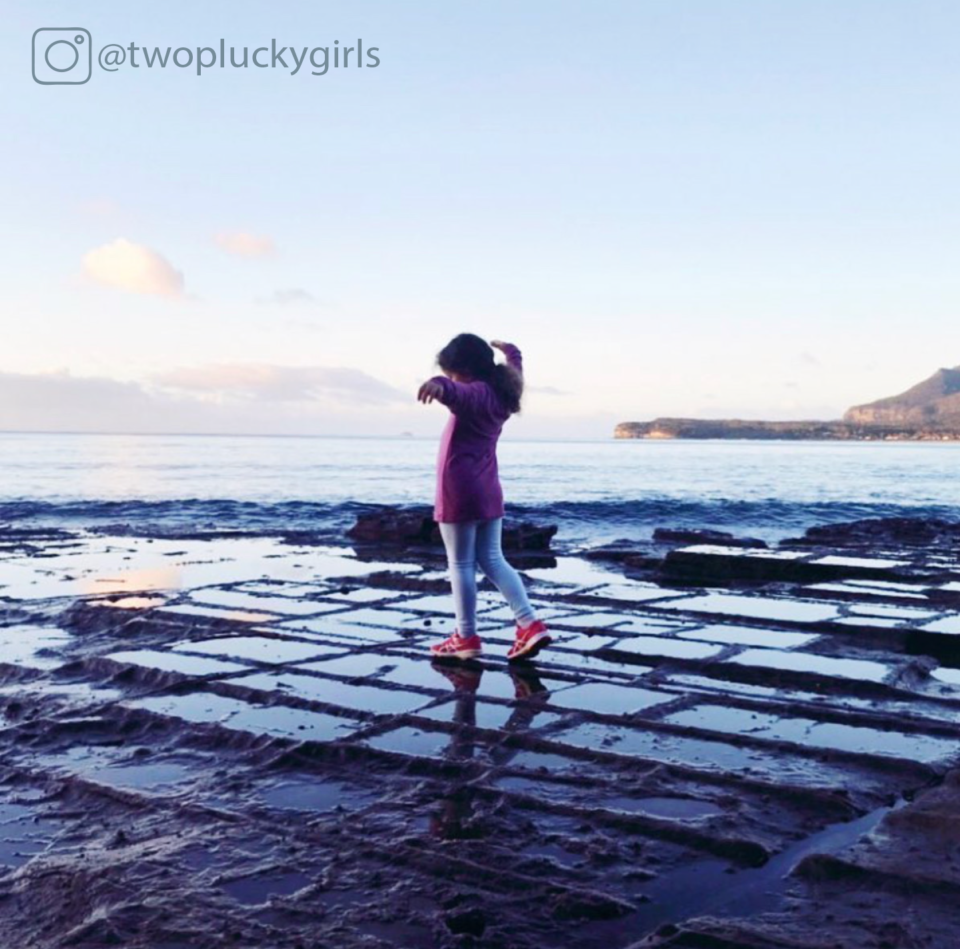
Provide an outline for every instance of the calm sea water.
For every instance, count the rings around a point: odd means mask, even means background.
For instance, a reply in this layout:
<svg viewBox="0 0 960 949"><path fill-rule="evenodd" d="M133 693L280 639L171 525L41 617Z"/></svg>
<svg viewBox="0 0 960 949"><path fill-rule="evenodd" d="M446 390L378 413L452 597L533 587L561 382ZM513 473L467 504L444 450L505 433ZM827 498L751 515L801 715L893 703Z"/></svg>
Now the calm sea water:
<svg viewBox="0 0 960 949"><path fill-rule="evenodd" d="M851 443L611 440L592 442L501 442L501 473L510 512L559 522L562 540L580 544L647 535L657 526L713 527L775 539L799 533L808 526L863 517L908 514L960 518L960 445L945 443ZM422 439L381 439L9 434L0 434L0 523L49 523L70 526L126 526L139 530L227 527L253 529L302 528L338 533L367 505L429 503L432 499L436 442Z"/></svg>

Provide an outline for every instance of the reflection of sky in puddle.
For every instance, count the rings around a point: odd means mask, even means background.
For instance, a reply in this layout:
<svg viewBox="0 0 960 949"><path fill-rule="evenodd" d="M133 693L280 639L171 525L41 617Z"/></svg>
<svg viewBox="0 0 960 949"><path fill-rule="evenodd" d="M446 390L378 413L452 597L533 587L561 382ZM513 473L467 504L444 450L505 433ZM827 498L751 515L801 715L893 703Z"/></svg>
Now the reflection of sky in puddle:
<svg viewBox="0 0 960 949"><path fill-rule="evenodd" d="M557 557L556 567L527 569L522 571L534 580L563 585L590 586L608 582L616 575L590 561L575 557Z"/></svg>
<svg viewBox="0 0 960 949"><path fill-rule="evenodd" d="M849 779L848 772L822 761L811 763L782 751L737 746L723 741L687 737L623 727L590 723L550 737L577 747L670 763L691 768L749 773L762 773L776 779L817 786L834 784L844 786Z"/></svg>
<svg viewBox="0 0 960 949"><path fill-rule="evenodd" d="M706 643L649 636L627 636L618 640L612 648L618 651L645 656L695 660L701 660L711 658L719 654L723 649Z"/></svg>
<svg viewBox="0 0 960 949"><path fill-rule="evenodd" d="M432 697L407 691L380 689L370 685L357 685L339 680L307 675L289 674L260 673L231 680L233 685L270 692L275 690L309 700L328 703L351 709L379 714L393 714L410 711L432 701Z"/></svg>
<svg viewBox="0 0 960 949"><path fill-rule="evenodd" d="M44 766L84 777L109 786L147 790L182 783L196 776L185 764L169 761L155 761L151 759L131 759L127 753L120 749L104 749L93 747L75 747L61 754L45 756L38 759Z"/></svg>
<svg viewBox="0 0 960 949"><path fill-rule="evenodd" d="M922 627L925 631L949 634L950 635L960 635L960 614L951 614L951 615L929 624Z"/></svg>
<svg viewBox="0 0 960 949"><path fill-rule="evenodd" d="M872 605L855 605L850 608L850 613L858 615L884 617L918 621L932 618L937 615L937 611L882 604L874 604Z"/></svg>
<svg viewBox="0 0 960 949"><path fill-rule="evenodd" d="M854 557L835 555L829 555L815 559L811 562L818 565L885 570L909 565L910 561Z"/></svg>
<svg viewBox="0 0 960 949"><path fill-rule="evenodd" d="M867 660L850 659L822 656L801 652L785 652L769 649L751 649L730 658L728 662L744 665L787 671L793 671L872 682L882 682L892 670L884 664Z"/></svg>
<svg viewBox="0 0 960 949"><path fill-rule="evenodd" d="M663 588L651 583L636 582L631 584L609 584L599 589L590 591L587 595L629 602L642 602L684 595L682 591Z"/></svg>
<svg viewBox="0 0 960 949"><path fill-rule="evenodd" d="M264 663L275 664L287 662L299 662L328 653L341 653L343 648L324 644L261 636L237 636L235 637L222 637L192 642L188 641L176 644L172 648L178 651L253 660Z"/></svg>
<svg viewBox="0 0 960 949"><path fill-rule="evenodd" d="M295 548L271 538L219 538L201 541L168 540L141 538L107 538L87 541L83 549L36 561L25 558L10 559L0 564L0 590L3 596L24 599L187 588L266 578L304 581L328 576L362 577L381 570L409 573L421 570L417 565L383 562L363 563L350 556L346 550L338 548Z"/></svg>
<svg viewBox="0 0 960 949"><path fill-rule="evenodd" d="M312 881L307 875L299 872L291 872L270 876L251 877L220 884L221 888L236 901L246 905L259 905L268 901L271 896L287 896L309 885Z"/></svg>
<svg viewBox="0 0 960 949"><path fill-rule="evenodd" d="M315 636L325 639L340 639L358 646L358 640L377 643L395 642L407 638L408 633L393 629L376 627L347 622L331 617L322 617L317 619L297 620L288 621L278 624L280 628L294 632L304 637Z"/></svg>
<svg viewBox="0 0 960 949"><path fill-rule="evenodd" d="M194 723L215 723L231 729L259 734L268 734L300 740L332 741L344 737L357 726L352 720L288 706L255 706L239 700L203 693L196 693L186 696L162 696L129 701L123 704L127 707L144 710Z"/></svg>
<svg viewBox="0 0 960 949"><path fill-rule="evenodd" d="M462 707L458 708L459 701L455 698L433 707L417 712L417 717L435 721L456 724L464 724L479 728L495 730L507 729L511 731L524 731L532 727L540 728L558 721L561 716L535 708L513 707L480 700L476 701L471 696Z"/></svg>
<svg viewBox="0 0 960 949"><path fill-rule="evenodd" d="M595 712L599 714L615 715L630 714L675 700L676 696L637 687L616 685L607 683L588 683L566 689L551 696L550 703L563 708Z"/></svg>
<svg viewBox="0 0 960 949"><path fill-rule="evenodd" d="M17 867L25 863L32 857L47 850L54 836L61 826L61 822L44 814L28 804L8 803L0 803L0 864L9 867Z"/></svg>
<svg viewBox="0 0 960 949"><path fill-rule="evenodd" d="M315 615L343 609L344 605L316 602L286 597L272 597L216 588L208 588L191 591L190 599L199 603L230 607L243 610L262 611L287 615Z"/></svg>
<svg viewBox="0 0 960 949"><path fill-rule="evenodd" d="M55 655L41 655L47 650L55 651L67 645L71 639L70 634L55 628L27 626L0 627L0 662L20 666L42 669L57 668L64 660Z"/></svg>
<svg viewBox="0 0 960 949"><path fill-rule="evenodd" d="M267 806L285 809L305 811L328 811L340 806L350 810L376 799L374 794L362 791L339 782L312 777L308 779L294 778L258 791L258 797Z"/></svg>
<svg viewBox="0 0 960 949"><path fill-rule="evenodd" d="M710 625L701 628L679 632L677 637L724 644L789 649L806 645L819 638L817 634L796 633L732 625Z"/></svg>
<svg viewBox="0 0 960 949"><path fill-rule="evenodd" d="M722 807L711 803L690 798L666 797L633 798L624 796L597 799L597 805L609 809L645 814L651 816L684 820L697 820L725 813Z"/></svg>
<svg viewBox="0 0 960 949"><path fill-rule="evenodd" d="M666 602L657 605L657 609L681 610L743 616L764 619L804 622L821 622L835 619L839 614L835 607L817 602L761 597L751 597L728 594L710 594Z"/></svg>
<svg viewBox="0 0 960 949"><path fill-rule="evenodd" d="M868 584L864 582L850 580L842 582L830 583L822 583L811 585L807 589L811 591L841 593L861 597L869 596L901 599L905 598L924 600L928 597L914 585L891 583L886 584L874 583Z"/></svg>
<svg viewBox="0 0 960 949"><path fill-rule="evenodd" d="M166 652L155 650L133 650L108 654L105 658L121 664L130 664L142 667L192 676L202 676L247 671L249 666L211 658L190 656L182 653Z"/></svg>
<svg viewBox="0 0 960 949"><path fill-rule="evenodd" d="M162 612L176 615L197 616L224 621L244 623L264 623L279 618L274 614L196 606L189 604L181 604L163 608Z"/></svg>
<svg viewBox="0 0 960 949"><path fill-rule="evenodd" d="M364 740L364 744L376 749L413 756L432 757L439 756L451 744L451 736L443 732L425 731L411 727L402 727Z"/></svg>
<svg viewBox="0 0 960 949"><path fill-rule="evenodd" d="M672 714L665 719L673 724L765 739L787 741L815 747L895 757L913 761L930 762L958 755L957 741L918 734L907 734L802 718L787 718L764 713L712 705L704 705Z"/></svg>
<svg viewBox="0 0 960 949"><path fill-rule="evenodd" d="M385 653L356 653L334 659L305 664L299 668L353 678L375 676L379 680L401 685L408 685L433 689L445 690L449 688L449 682L431 665L428 655L419 660L400 655Z"/></svg>

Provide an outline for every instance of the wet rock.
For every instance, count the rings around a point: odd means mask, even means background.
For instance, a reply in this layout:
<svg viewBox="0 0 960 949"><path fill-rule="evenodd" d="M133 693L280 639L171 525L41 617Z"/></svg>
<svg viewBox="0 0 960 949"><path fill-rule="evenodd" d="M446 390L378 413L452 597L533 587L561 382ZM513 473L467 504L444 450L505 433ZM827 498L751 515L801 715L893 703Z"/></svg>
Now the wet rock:
<svg viewBox="0 0 960 949"><path fill-rule="evenodd" d="M765 548L769 545L761 539L747 537L741 538L727 532L717 530L707 529L657 528L652 535L655 542L665 544L715 544L734 547L757 548Z"/></svg>
<svg viewBox="0 0 960 949"><path fill-rule="evenodd" d="M874 547L880 544L895 546L910 546L947 545L960 541L960 523L930 518L893 517L872 519L811 527L801 538L784 542L790 544L837 546L861 546Z"/></svg>
<svg viewBox="0 0 960 949"><path fill-rule="evenodd" d="M437 523L433 520L432 509L426 505L405 508L389 507L377 511L359 514L355 524L347 532L347 536L353 540L365 543L411 546L441 546L442 542ZM549 551L551 542L558 529L556 525L535 524L531 522L506 519L503 528L503 549L510 551Z"/></svg>

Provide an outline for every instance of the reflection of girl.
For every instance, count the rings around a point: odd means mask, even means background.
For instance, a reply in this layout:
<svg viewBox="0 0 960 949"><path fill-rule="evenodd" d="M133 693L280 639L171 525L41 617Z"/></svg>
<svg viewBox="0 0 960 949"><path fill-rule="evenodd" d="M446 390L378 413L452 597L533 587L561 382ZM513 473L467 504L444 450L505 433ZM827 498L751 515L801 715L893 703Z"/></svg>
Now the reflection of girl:
<svg viewBox="0 0 960 949"><path fill-rule="evenodd" d="M459 334L437 355L442 374L422 384L417 397L423 404L438 400L452 412L442 437L438 459L435 514L447 553L458 628L447 640L430 648L436 657L470 659L480 655L483 646L476 630L476 566L496 585L513 611L517 622L516 639L507 656L511 660L531 658L552 640L543 622L537 619L518 574L504 557L501 548L503 497L498 475L496 447L505 420L520 410L523 382L521 353L516 346L498 341L489 344L474 334ZM505 354L506 364L496 364L491 345Z"/></svg>

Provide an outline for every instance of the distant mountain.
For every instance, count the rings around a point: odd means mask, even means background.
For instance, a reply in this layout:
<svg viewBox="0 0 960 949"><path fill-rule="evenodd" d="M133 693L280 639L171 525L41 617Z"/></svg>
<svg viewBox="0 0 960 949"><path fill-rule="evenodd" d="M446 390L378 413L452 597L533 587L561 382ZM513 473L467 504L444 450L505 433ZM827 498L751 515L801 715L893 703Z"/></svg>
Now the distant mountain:
<svg viewBox="0 0 960 949"><path fill-rule="evenodd" d="M850 408L839 421L758 421L734 419L712 420L673 418L659 418L649 422L625 422L617 425L613 435L617 438L670 439L766 439L789 440L960 440L960 368L940 369L931 377L901 394Z"/></svg>
<svg viewBox="0 0 960 949"><path fill-rule="evenodd" d="M856 424L890 427L914 426L925 429L947 429L953 431L960 431L960 367L949 369L940 369L929 378L898 395L850 408L844 415L843 421Z"/></svg>

